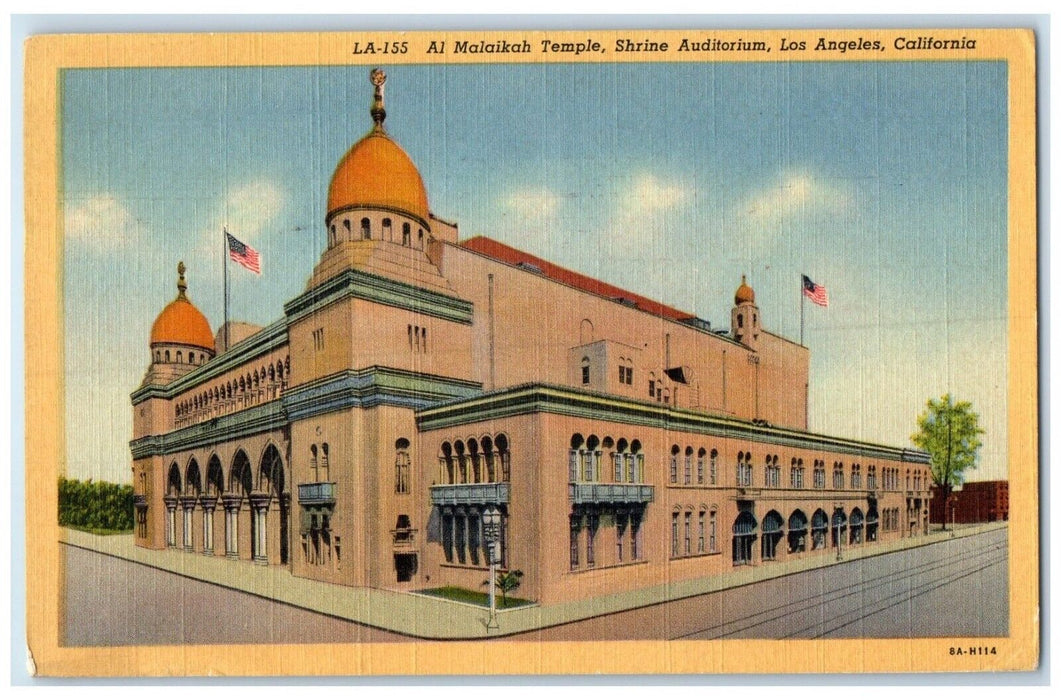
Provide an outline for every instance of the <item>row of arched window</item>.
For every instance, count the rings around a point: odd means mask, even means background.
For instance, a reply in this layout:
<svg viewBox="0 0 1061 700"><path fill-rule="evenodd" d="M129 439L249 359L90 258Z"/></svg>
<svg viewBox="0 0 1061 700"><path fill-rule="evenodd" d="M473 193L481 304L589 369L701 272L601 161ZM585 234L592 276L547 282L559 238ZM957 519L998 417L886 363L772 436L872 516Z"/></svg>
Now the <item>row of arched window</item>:
<svg viewBox="0 0 1061 700"><path fill-rule="evenodd" d="M257 469L253 468L251 460L243 449L238 448L225 475L220 458L215 453L208 459L205 474L195 456L191 457L183 471L177 462L172 462L167 473L166 496L201 496L216 497L226 493L248 496L252 491L277 495L284 493L285 479L282 459L275 445L270 444L263 453ZM142 482L141 491L146 487L146 482Z"/></svg>
<svg viewBox="0 0 1061 700"><path fill-rule="evenodd" d="M222 383L215 385L177 403L175 407L176 419L176 427L181 427L252 405L259 402L274 399L287 387L290 365L289 357L285 357Z"/></svg>
<svg viewBox="0 0 1061 700"><path fill-rule="evenodd" d="M624 437L615 440L608 435L602 439L592 434L585 438L579 433L574 433L571 438L569 454L569 483L583 482L588 483L610 482L615 483L644 483L644 456L641 443L638 439L628 440Z"/></svg>
<svg viewBox="0 0 1061 700"><path fill-rule="evenodd" d="M439 484L500 483L510 482L510 463L509 440L505 434L501 433L494 436L486 435L476 439L444 441L441 446L441 453L439 457Z"/></svg>
<svg viewBox="0 0 1061 700"><path fill-rule="evenodd" d="M402 246L424 249L424 230L418 227L414 243L411 223L403 222L400 229L400 239L396 239L392 218L386 217L381 220L381 229L378 239L390 242L400 242ZM374 236L372 221L369 217L364 217L360 220L359 231L360 240L371 240ZM329 247L334 246L338 241L337 235L339 231L337 224L333 222L329 230ZM352 221L348 218L344 218L341 224L348 239L352 233Z"/></svg>
<svg viewBox="0 0 1061 700"><path fill-rule="evenodd" d="M177 364L185 364L185 358L184 351L177 349L172 356L170 349L161 350L157 348L154 353L154 361L160 363L162 362L169 363L174 360ZM207 352L189 350L187 353L187 364L197 365L205 363L210 358Z"/></svg>
<svg viewBox="0 0 1061 700"><path fill-rule="evenodd" d="M675 444L671 447L670 468L669 475L671 484L683 483L685 485L693 485L694 471L694 447L686 446L683 451L679 445ZM700 447L695 453L695 484L700 485L717 485L717 476L718 451L713 449L708 453L704 447Z"/></svg>
<svg viewBox="0 0 1061 700"><path fill-rule="evenodd" d="M871 507L866 514L858 507L854 507L849 517L843 508L834 509L831 519L824 509L817 509L809 521L805 513L799 509L794 510L786 521L778 511L770 510L763 518L761 525L750 510L741 510L733 524L733 564L738 565L750 563L754 556L754 540L761 536L760 556L763 561L777 559L782 541L787 538L787 554L796 554L806 551L823 549L830 545L834 547L855 545L878 540L878 525L887 528L890 510L884 511L885 520L881 524L876 507ZM831 544L828 538L831 529Z"/></svg>

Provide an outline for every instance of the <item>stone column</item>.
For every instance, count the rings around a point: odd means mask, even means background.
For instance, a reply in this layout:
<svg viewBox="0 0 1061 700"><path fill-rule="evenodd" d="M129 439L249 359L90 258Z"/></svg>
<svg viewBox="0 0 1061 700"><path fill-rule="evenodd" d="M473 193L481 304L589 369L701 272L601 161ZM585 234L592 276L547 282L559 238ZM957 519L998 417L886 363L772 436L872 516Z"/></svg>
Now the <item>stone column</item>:
<svg viewBox="0 0 1061 700"><path fill-rule="evenodd" d="M271 500L271 495L267 493L251 493L250 498L252 516L255 520L254 535L254 540L252 544L252 557L255 563L268 564L267 537L266 527L267 523L267 513Z"/></svg>
<svg viewBox="0 0 1061 700"><path fill-rule="evenodd" d="M217 498L213 496L204 496L200 498L203 508L203 553L207 555L213 555L214 551L213 544L213 517L217 502Z"/></svg>
<svg viewBox="0 0 1061 700"><path fill-rule="evenodd" d="M223 506L225 510L225 549L226 557L233 559L238 559L238 514L242 499L239 495L233 494L226 494L222 496Z"/></svg>
<svg viewBox="0 0 1061 700"><path fill-rule="evenodd" d="M163 499L166 509L166 547L176 547L176 509L178 502L177 496L167 495Z"/></svg>
<svg viewBox="0 0 1061 700"><path fill-rule="evenodd" d="M193 542L193 511L198 497L190 496L181 496L180 501L183 512L183 532L182 543L184 551L189 552L194 551Z"/></svg>

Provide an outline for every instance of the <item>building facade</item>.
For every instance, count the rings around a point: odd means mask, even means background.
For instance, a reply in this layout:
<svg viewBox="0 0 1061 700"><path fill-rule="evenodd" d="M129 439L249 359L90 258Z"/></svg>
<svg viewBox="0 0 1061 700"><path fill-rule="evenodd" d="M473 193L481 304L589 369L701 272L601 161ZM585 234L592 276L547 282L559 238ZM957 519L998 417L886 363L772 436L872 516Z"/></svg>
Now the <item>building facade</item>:
<svg viewBox="0 0 1061 700"><path fill-rule="evenodd" d="M284 305L282 318L264 328L234 323L216 332L189 298L181 264L176 298L161 312L151 331L149 369L133 394L134 434L131 444L138 545L286 567L295 575L344 585L413 590L450 585L479 590L489 563L484 513L500 512L499 566L524 572L520 596L547 603L600 595L920 534L928 529L929 464L924 452L816 434L807 431L808 348L767 331L752 288L741 279L727 330L719 330L694 315L571 271L486 237L460 240L457 225L434 216L417 167L385 130L381 72L374 72L373 128L340 159L327 192L326 246L303 293Z"/></svg>
<svg viewBox="0 0 1061 700"><path fill-rule="evenodd" d="M951 491L949 502L945 503L940 491L934 484L931 489L930 508L930 520L934 523L956 523L963 524L1002 521L1008 520L1008 480L967 482L958 490Z"/></svg>

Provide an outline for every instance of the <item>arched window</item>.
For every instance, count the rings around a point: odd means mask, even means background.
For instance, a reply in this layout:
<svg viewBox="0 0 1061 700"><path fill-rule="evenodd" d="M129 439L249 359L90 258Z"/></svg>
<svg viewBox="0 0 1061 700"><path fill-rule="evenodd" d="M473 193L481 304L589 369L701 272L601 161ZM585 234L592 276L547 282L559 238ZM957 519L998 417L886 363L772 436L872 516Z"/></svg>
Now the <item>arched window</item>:
<svg viewBox="0 0 1061 700"><path fill-rule="evenodd" d="M586 442L586 446L585 457L583 461L583 480L586 482L595 482L599 480L599 466L601 453L600 448L600 439L595 435L590 435Z"/></svg>
<svg viewBox="0 0 1061 700"><path fill-rule="evenodd" d="M748 511L741 511L733 524L733 562L734 566L749 564L752 560L754 542L757 536L757 530L758 524L754 515Z"/></svg>
<svg viewBox="0 0 1061 700"><path fill-rule="evenodd" d="M329 240L328 242L330 247L334 245L336 241L336 227L334 223L330 227Z"/></svg>
<svg viewBox="0 0 1061 700"><path fill-rule="evenodd" d="M738 324L738 328L743 328L743 315L738 313L737 318Z"/></svg>
<svg viewBox="0 0 1061 700"><path fill-rule="evenodd" d="M793 511L788 520L788 539L789 553L797 553L806 551L806 539L808 526L808 522L806 516L802 510L797 509Z"/></svg>
<svg viewBox="0 0 1061 700"><path fill-rule="evenodd" d="M488 483L496 483L498 480L497 456L494 450L494 445L490 436L483 436L480 442L482 451L485 471L485 477Z"/></svg>
<svg viewBox="0 0 1061 700"><path fill-rule="evenodd" d="M169 363L170 361L170 351L167 349L165 352L165 362Z"/></svg>
<svg viewBox="0 0 1061 700"><path fill-rule="evenodd" d="M678 480L678 466L680 451L680 446L674 444L671 449L669 476L670 483L676 484Z"/></svg>
<svg viewBox="0 0 1061 700"><path fill-rule="evenodd" d="M582 434L574 433L571 439L569 454L569 482L572 483L578 482L580 477L584 440Z"/></svg>
<svg viewBox="0 0 1061 700"><path fill-rule="evenodd" d="M689 486L692 482L692 473L693 451L692 447L686 447L684 463L684 484Z"/></svg>
<svg viewBox="0 0 1061 700"><path fill-rule="evenodd" d="M777 546L783 537L783 518L777 511L771 510L764 517L762 525L762 550L761 554L763 560L771 560L776 558L777 550Z"/></svg>
<svg viewBox="0 0 1061 700"><path fill-rule="evenodd" d="M424 246L424 234L422 229L418 229L418 235L419 249L423 250Z"/></svg>
<svg viewBox="0 0 1061 700"><path fill-rule="evenodd" d="M697 454L697 484L702 485L704 484L705 470L705 460L707 452L705 448L701 447Z"/></svg>
<svg viewBox="0 0 1061 700"><path fill-rule="evenodd" d="M584 385L590 383L590 361L588 357L583 357L581 363L581 381Z"/></svg>
<svg viewBox="0 0 1061 700"><path fill-rule="evenodd" d="M155 352L155 361L157 362L161 362L162 360L162 355L161 351L157 350Z"/></svg>
<svg viewBox="0 0 1061 700"><path fill-rule="evenodd" d="M330 481L329 447L329 443L323 443L321 447L320 460L320 473L322 477L322 481Z"/></svg>
<svg viewBox="0 0 1061 700"><path fill-rule="evenodd" d="M405 222L402 226L402 246L411 246L411 228L409 223Z"/></svg>
<svg viewBox="0 0 1061 700"><path fill-rule="evenodd" d="M644 483L645 479L644 474L644 455L642 452L642 446L639 440L636 439L631 442L630 450L631 454L627 457L628 465L628 475L630 483ZM633 528L633 520L631 526Z"/></svg>
<svg viewBox="0 0 1061 700"><path fill-rule="evenodd" d="M390 218L384 218L382 221L382 233L381 238L384 240L393 241L392 222Z"/></svg>
<svg viewBox="0 0 1061 700"><path fill-rule="evenodd" d="M408 494L410 491L410 457L409 453L410 441L404 438L399 438L395 444L395 492L399 494Z"/></svg>
<svg viewBox="0 0 1061 700"><path fill-rule="evenodd" d="M441 447L440 464L440 480L446 484L452 484L456 483L455 478L456 478L455 467L451 444L447 441L442 443Z"/></svg>
<svg viewBox="0 0 1061 700"><path fill-rule="evenodd" d="M361 232L362 238L367 240L371 238L371 226L370 219L366 217L361 219Z"/></svg>

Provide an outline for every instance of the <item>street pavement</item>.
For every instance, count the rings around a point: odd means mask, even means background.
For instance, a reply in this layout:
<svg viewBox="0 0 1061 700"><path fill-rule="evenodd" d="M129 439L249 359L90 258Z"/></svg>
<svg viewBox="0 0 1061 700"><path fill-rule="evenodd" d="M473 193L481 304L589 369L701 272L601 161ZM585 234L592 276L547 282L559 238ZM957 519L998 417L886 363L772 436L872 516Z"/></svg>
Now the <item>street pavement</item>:
<svg viewBox="0 0 1061 700"><path fill-rule="evenodd" d="M660 639L1005 636L1008 629L1008 528L995 525L964 530L957 538L941 532L913 542L847 551L842 563L829 556L739 569L729 574L585 602L502 611L500 635L512 640ZM368 589L350 589L292 577L282 569L172 552L154 552L133 547L122 538L100 538L66 530L63 552L66 577L63 638L65 645L380 642L425 638L485 638L485 610L435 598Z"/></svg>

